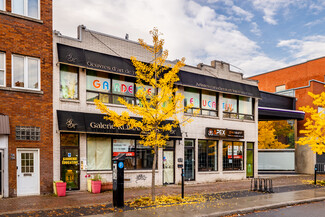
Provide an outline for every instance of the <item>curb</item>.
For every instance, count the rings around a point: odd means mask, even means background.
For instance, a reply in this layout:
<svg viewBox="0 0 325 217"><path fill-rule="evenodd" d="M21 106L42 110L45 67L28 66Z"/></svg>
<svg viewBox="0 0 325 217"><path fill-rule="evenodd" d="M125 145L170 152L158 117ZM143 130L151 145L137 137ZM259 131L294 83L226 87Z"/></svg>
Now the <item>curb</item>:
<svg viewBox="0 0 325 217"><path fill-rule="evenodd" d="M320 197L318 198L314 198L302 200L292 201L281 203L272 204L268 205L252 207L248 208L244 208L236 210L227 211L223 212L219 212L213 213L206 215L198 216L201 217L217 217L230 215L237 214L243 214L252 213L256 211L259 211L271 209L282 208L288 206L302 204L315 202L324 201L325 199L325 197Z"/></svg>

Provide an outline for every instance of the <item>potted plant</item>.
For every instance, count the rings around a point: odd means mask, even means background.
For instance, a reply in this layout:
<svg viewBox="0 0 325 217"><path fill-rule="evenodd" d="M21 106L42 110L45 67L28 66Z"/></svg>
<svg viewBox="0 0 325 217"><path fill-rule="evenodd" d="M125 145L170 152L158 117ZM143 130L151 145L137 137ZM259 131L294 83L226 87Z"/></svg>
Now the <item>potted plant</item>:
<svg viewBox="0 0 325 217"><path fill-rule="evenodd" d="M91 184L92 179L89 177L91 177L88 173L87 175L86 173L85 178L87 178L87 191L91 192L92 187Z"/></svg>
<svg viewBox="0 0 325 217"><path fill-rule="evenodd" d="M101 191L105 192L104 191L112 190L113 189L113 185L112 182L107 182L107 180L102 178L101 189Z"/></svg>
<svg viewBox="0 0 325 217"><path fill-rule="evenodd" d="M96 174L92 180L91 178L91 189L92 193L97 194L95 193L100 193L101 191L101 176L98 174Z"/></svg>
<svg viewBox="0 0 325 217"><path fill-rule="evenodd" d="M56 188L56 192L58 197L61 197L66 196L66 184L68 183L60 181L59 182L55 182Z"/></svg>
<svg viewBox="0 0 325 217"><path fill-rule="evenodd" d="M56 184L57 182L61 182L61 183L64 181L60 180L58 181L53 181L53 191L55 195L57 195L57 191Z"/></svg>

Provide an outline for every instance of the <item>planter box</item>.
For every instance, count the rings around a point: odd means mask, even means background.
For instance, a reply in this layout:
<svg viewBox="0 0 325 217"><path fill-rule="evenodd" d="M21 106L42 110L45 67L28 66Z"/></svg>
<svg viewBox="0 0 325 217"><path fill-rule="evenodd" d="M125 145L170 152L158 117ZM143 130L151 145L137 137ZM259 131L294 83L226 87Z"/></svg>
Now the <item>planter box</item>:
<svg viewBox="0 0 325 217"><path fill-rule="evenodd" d="M92 192L92 183L91 185L92 180L91 179L87 179L87 191Z"/></svg>
<svg viewBox="0 0 325 217"><path fill-rule="evenodd" d="M66 196L66 183L64 182L57 182L56 184L57 194L59 197Z"/></svg>
<svg viewBox="0 0 325 217"><path fill-rule="evenodd" d="M101 181L91 181L91 187L92 193L97 194L95 193L100 193L101 191Z"/></svg>
<svg viewBox="0 0 325 217"><path fill-rule="evenodd" d="M113 183L109 182L103 184L102 182L101 189L102 192L112 190L113 188Z"/></svg>

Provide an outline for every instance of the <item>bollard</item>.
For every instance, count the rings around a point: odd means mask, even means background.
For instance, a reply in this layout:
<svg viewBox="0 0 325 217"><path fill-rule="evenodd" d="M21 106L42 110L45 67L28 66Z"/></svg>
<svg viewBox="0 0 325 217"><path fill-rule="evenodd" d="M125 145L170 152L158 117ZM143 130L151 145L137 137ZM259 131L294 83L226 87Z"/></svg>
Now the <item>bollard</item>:
<svg viewBox="0 0 325 217"><path fill-rule="evenodd" d="M315 166L314 170L315 168L314 177L314 183L316 186L317 176L317 165L315 165Z"/></svg>

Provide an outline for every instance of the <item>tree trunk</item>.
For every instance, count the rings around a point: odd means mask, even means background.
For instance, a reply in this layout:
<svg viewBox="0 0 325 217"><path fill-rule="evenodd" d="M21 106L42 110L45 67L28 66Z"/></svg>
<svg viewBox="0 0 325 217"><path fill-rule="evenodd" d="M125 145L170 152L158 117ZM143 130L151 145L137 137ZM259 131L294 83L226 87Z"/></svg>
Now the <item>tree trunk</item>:
<svg viewBox="0 0 325 217"><path fill-rule="evenodd" d="M152 201L155 201L155 172L157 160L158 150L158 148L155 144L154 151L154 157L152 171L152 184L151 191Z"/></svg>

